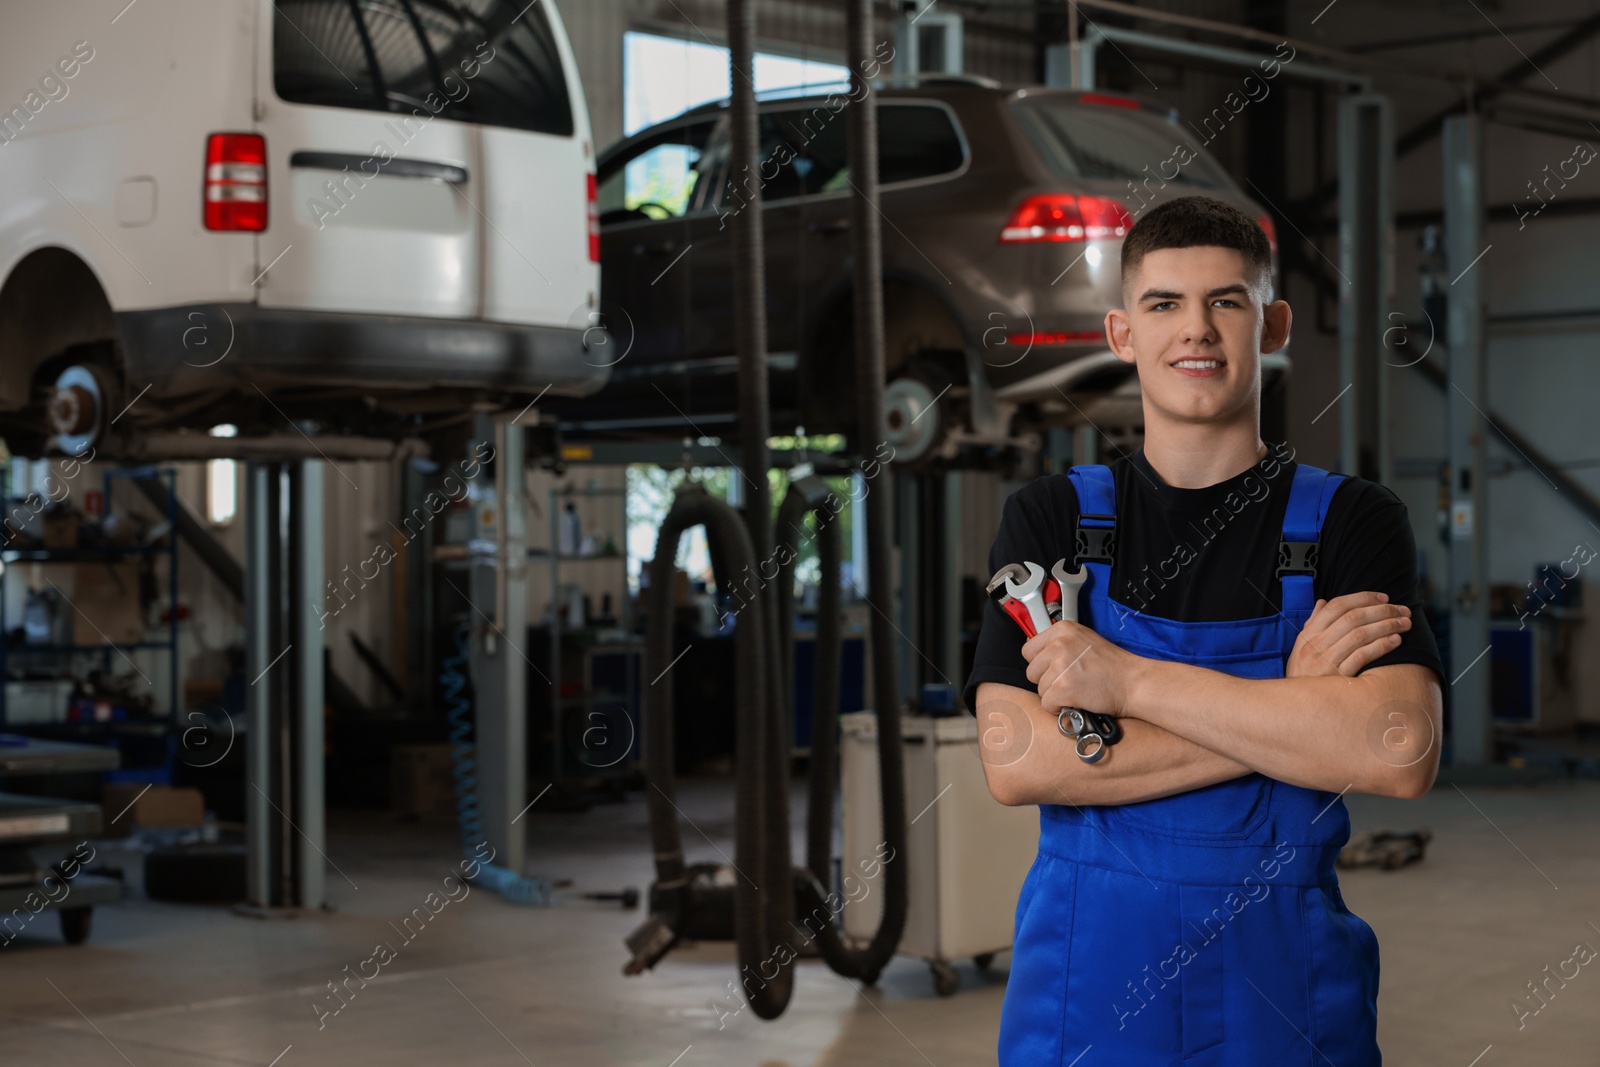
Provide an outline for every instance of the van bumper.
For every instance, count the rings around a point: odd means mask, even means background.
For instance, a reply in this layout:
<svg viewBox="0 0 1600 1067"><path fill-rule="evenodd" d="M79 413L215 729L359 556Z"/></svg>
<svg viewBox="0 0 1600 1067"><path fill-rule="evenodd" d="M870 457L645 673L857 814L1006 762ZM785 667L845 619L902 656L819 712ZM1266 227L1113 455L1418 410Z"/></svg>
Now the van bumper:
<svg viewBox="0 0 1600 1067"><path fill-rule="evenodd" d="M602 331L469 320L274 309L230 302L116 313L130 382L150 382L155 395L182 395L229 387L331 387L411 391L421 388L475 389L585 397L602 388L609 375L604 353Z"/></svg>

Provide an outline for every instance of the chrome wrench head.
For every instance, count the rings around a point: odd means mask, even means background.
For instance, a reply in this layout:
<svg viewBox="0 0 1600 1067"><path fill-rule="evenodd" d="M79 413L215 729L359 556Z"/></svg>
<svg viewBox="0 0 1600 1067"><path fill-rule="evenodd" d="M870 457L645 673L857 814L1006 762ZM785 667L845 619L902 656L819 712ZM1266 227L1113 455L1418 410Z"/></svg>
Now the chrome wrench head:
<svg viewBox="0 0 1600 1067"><path fill-rule="evenodd" d="M1028 578L1028 573L1022 565L1013 563L1000 568L994 575L986 587L986 593L993 598L997 592L1009 582L1024 583Z"/></svg>
<svg viewBox="0 0 1600 1067"><path fill-rule="evenodd" d="M1004 583L1006 594L1024 605L1034 626L1034 633L1041 633L1053 624L1042 591L1045 575L1043 567L1030 561L1023 564L1027 572L1027 578L1019 584L1006 576Z"/></svg>
<svg viewBox="0 0 1600 1067"><path fill-rule="evenodd" d="M1076 570L1069 572L1066 568L1067 561L1064 557L1053 566L1051 575L1059 585L1061 593L1061 616L1063 620L1078 622L1078 591L1087 578L1086 568L1080 567Z"/></svg>

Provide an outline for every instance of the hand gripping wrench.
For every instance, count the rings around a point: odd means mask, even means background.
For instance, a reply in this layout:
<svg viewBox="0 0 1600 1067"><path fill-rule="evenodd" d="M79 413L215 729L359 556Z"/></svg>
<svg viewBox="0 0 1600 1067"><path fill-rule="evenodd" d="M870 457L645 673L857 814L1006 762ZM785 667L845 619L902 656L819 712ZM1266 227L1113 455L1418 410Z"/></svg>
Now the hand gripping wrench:
<svg viewBox="0 0 1600 1067"><path fill-rule="evenodd" d="M1103 758L1108 747L1121 739L1122 732L1118 718L1074 708L1063 708L1058 713L1058 727L1064 735L1074 738L1076 754L1085 762L1092 764ZM1064 557L1053 566L1051 573L1060 591L1060 619L1078 623L1078 592L1088 575L1083 568L1068 572Z"/></svg>
<svg viewBox="0 0 1600 1067"><path fill-rule="evenodd" d="M1067 572L1063 558L1052 569L1053 580L1047 580L1042 567L1036 563L1009 564L994 575L986 590L1013 619L1029 638L1061 619L1077 622L1077 593L1087 576L1085 571ZM1086 763L1096 763L1104 757L1107 747L1120 739L1122 732L1116 718L1073 708L1063 708L1058 711L1058 727L1063 734L1074 739L1076 753Z"/></svg>

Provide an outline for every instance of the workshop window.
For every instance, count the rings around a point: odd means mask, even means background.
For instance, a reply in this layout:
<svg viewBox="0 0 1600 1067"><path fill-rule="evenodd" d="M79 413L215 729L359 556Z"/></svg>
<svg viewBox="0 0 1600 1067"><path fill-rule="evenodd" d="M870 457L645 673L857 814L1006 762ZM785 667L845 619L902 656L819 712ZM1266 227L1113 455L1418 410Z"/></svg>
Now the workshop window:
<svg viewBox="0 0 1600 1067"><path fill-rule="evenodd" d="M624 135L630 135L705 103L727 98L731 92L728 49L698 41L630 31L624 35ZM753 65L755 91L763 93L828 85L843 87L849 82L846 66L807 58L756 53Z"/></svg>
<svg viewBox="0 0 1600 1067"><path fill-rule="evenodd" d="M238 490L237 461L229 459L215 459L206 462L206 510L208 519L213 525L222 526L229 524L236 516L238 509ZM212 427L209 435L223 439L237 436L237 427L225 424Z"/></svg>

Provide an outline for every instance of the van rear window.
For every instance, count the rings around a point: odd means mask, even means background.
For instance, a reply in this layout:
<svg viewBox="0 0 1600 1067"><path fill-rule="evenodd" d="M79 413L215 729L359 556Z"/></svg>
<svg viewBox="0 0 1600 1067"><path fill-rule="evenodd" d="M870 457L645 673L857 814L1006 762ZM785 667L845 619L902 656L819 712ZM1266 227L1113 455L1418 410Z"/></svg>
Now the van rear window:
<svg viewBox="0 0 1600 1067"><path fill-rule="evenodd" d="M279 0L274 5L274 85L278 96L286 102L402 113L421 111L456 120L564 136L574 133L572 105L552 28L540 5L499 0Z"/></svg>

